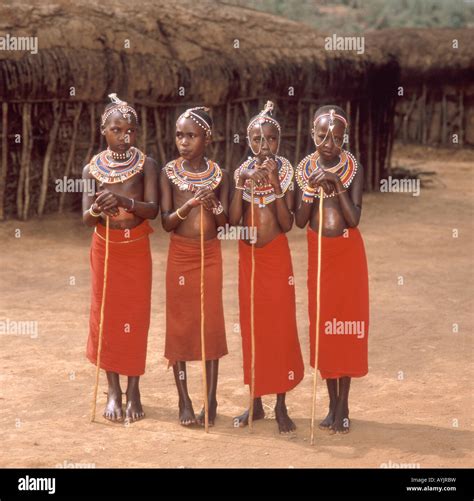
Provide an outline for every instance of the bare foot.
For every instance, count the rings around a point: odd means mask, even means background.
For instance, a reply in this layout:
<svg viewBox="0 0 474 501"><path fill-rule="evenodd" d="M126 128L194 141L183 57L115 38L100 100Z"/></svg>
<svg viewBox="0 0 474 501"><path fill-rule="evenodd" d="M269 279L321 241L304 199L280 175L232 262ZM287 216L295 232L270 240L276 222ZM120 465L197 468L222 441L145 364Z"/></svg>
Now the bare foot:
<svg viewBox="0 0 474 501"><path fill-rule="evenodd" d="M320 429L325 430L329 430L334 423L335 415L335 409L330 408L328 413L324 420L320 422L319 427Z"/></svg>
<svg viewBox="0 0 474 501"><path fill-rule="evenodd" d="M336 407L335 417L334 422L330 428L330 434L345 434L349 433L350 429L349 408L342 403L340 404L338 403Z"/></svg>
<svg viewBox="0 0 474 501"><path fill-rule="evenodd" d="M209 402L209 411L208 420L209 426L214 426L217 412L217 405L218 405L216 401L212 402ZM205 410L204 407L196 418L197 425L198 424L202 426L205 426Z"/></svg>
<svg viewBox="0 0 474 501"><path fill-rule="evenodd" d="M262 419L266 416L264 411L262 402L260 398L254 399L253 420L257 420ZM246 410L244 413L238 416L233 419L234 425L236 427L244 427L248 425L249 417L249 410Z"/></svg>
<svg viewBox="0 0 474 501"><path fill-rule="evenodd" d="M132 422L140 420L144 418L145 414L143 410L140 397L140 393L127 395L127 399L125 413L125 418L127 422Z"/></svg>
<svg viewBox="0 0 474 501"><path fill-rule="evenodd" d="M182 426L189 426L196 423L196 419L192 405L191 400L184 402L179 401L179 421Z"/></svg>
<svg viewBox="0 0 474 501"><path fill-rule="evenodd" d="M281 406L275 406L275 418L278 424L279 432L282 434L286 434L292 432L296 430L296 426L289 416L288 417L287 409L285 405Z"/></svg>
<svg viewBox="0 0 474 501"><path fill-rule="evenodd" d="M122 401L122 393L120 392L110 391L109 388L107 402L103 414L104 418L113 422L119 422L123 420Z"/></svg>

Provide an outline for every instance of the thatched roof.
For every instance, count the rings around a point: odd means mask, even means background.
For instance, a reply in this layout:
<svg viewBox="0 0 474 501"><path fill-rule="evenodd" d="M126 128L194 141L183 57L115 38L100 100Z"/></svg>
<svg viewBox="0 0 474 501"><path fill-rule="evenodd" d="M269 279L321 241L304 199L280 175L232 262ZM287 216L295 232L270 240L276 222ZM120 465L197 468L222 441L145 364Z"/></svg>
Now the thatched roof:
<svg viewBox="0 0 474 501"><path fill-rule="evenodd" d="M0 6L0 32L18 36L37 36L39 40L39 53L35 55L22 52L0 52L0 97L9 100L68 98L70 87L75 87L77 100L100 101L113 89L126 99L151 103L167 101L204 101L211 105L230 98L265 94L270 87L274 93L288 94L288 87L293 86L296 93L308 97L346 97L365 90L371 77L368 70L392 64L377 46L368 47L363 55L345 51L324 51L324 37L305 25L268 14L209 0L183 0L176 2L161 0L89 0L86 4L60 0L48 1L32 0L27 3L13 0ZM186 88L186 98L177 96L180 85ZM235 39L239 41L240 48L234 48ZM124 48L127 39L131 48Z"/></svg>
<svg viewBox="0 0 474 501"><path fill-rule="evenodd" d="M375 45L387 55L391 54L396 58L400 66L402 82L415 83L424 80L434 83L456 83L460 86L464 80L472 82L472 76L474 72L474 53L472 45L474 38L474 30L470 29L391 29L369 32L366 36L368 45ZM453 40L458 40L458 48L453 48Z"/></svg>

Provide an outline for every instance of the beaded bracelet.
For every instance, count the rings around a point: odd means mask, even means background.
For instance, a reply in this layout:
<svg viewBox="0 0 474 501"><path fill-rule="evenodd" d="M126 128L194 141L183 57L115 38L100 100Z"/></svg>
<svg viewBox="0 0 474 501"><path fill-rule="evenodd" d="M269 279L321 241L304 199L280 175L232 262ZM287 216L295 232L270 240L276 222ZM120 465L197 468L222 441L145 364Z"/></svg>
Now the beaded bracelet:
<svg viewBox="0 0 474 501"><path fill-rule="evenodd" d="M306 203L313 203L315 194L314 192L310 192L304 191L302 197L302 201Z"/></svg>

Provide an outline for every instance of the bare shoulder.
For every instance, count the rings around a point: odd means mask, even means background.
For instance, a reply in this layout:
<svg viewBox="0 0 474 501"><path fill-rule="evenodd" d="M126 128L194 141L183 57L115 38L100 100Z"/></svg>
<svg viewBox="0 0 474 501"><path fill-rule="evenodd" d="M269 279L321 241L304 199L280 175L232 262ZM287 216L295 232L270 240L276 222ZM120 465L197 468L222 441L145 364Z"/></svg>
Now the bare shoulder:
<svg viewBox="0 0 474 501"><path fill-rule="evenodd" d="M82 178L85 179L89 179L93 178L92 174L90 172L89 164L88 164L84 166L82 172Z"/></svg>
<svg viewBox="0 0 474 501"><path fill-rule="evenodd" d="M228 172L227 171L227 170L221 168L222 174L222 182L227 184L229 181L230 177Z"/></svg>
<svg viewBox="0 0 474 501"><path fill-rule="evenodd" d="M158 167L157 162L151 157L147 156L143 167L145 172L152 172L156 173L158 169Z"/></svg>

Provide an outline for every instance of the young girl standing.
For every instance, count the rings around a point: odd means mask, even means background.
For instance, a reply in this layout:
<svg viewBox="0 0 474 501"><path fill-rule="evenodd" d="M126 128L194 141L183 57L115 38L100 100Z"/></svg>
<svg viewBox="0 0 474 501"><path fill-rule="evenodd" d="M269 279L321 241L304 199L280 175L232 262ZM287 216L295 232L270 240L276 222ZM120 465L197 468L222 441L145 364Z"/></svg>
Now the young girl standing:
<svg viewBox="0 0 474 501"><path fill-rule="evenodd" d="M296 178L299 190L295 219L296 225L303 229L308 223L308 303L310 322L310 342L311 364L314 368L316 308L316 284L318 268L317 257L321 250L321 292L318 367L322 378L326 380L329 396L329 413L320 424L320 428L327 429L332 433L348 433L350 426L348 400L351 378L365 376L368 371L368 338L369 316L368 273L363 240L357 227L361 218L363 182L363 170L351 153L343 149L348 126L348 121L345 112L337 106L323 106L316 111L312 131L316 150L301 161L296 170ZM323 218L319 212L319 191L322 186L324 191ZM318 250L318 228L322 224L322 248Z"/></svg>

